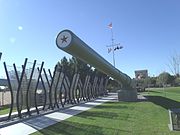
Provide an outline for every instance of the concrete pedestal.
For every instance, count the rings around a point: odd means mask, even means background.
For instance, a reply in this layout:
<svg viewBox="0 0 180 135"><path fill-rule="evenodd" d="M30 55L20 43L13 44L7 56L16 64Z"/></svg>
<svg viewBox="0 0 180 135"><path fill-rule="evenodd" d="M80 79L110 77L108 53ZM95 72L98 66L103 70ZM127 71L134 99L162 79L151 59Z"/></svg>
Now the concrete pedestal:
<svg viewBox="0 0 180 135"><path fill-rule="evenodd" d="M118 101L125 101L130 102L137 101L137 90L135 89L131 89L133 90L118 90Z"/></svg>

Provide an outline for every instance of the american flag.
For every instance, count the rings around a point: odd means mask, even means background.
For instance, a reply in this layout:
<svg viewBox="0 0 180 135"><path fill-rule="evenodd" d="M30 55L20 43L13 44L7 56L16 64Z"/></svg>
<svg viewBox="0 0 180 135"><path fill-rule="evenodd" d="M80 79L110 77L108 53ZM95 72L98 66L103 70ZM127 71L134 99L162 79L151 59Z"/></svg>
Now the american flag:
<svg viewBox="0 0 180 135"><path fill-rule="evenodd" d="M109 54L112 50L112 48L108 48L108 52Z"/></svg>
<svg viewBox="0 0 180 135"><path fill-rule="evenodd" d="M112 21L108 26L111 30L112 28Z"/></svg>

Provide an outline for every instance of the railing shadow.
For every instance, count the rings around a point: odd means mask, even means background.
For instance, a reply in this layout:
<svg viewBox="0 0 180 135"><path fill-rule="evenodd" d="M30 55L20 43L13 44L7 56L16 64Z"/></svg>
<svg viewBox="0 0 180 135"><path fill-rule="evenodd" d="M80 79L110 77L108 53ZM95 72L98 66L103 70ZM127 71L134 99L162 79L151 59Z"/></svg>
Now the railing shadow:
<svg viewBox="0 0 180 135"><path fill-rule="evenodd" d="M92 112L85 111L87 112L84 112L79 115L78 116L78 117L87 118L93 118L94 117L95 118L96 117L108 119L117 119L118 115L116 113L108 112L99 112L95 111L97 112L90 111Z"/></svg>
<svg viewBox="0 0 180 135"><path fill-rule="evenodd" d="M160 96L145 96L149 101L164 108L168 110L169 109L176 108L180 108L180 102L164 97Z"/></svg>
<svg viewBox="0 0 180 135"><path fill-rule="evenodd" d="M104 130L110 130L113 131L111 132L116 131L118 135L119 133L126 134L131 132L127 130L113 128L111 127L107 127L103 125L98 125L100 126L90 124L86 123L88 124L77 122L64 121L60 123L58 123L56 124L51 127L46 128L48 129L39 130L40 133L45 135L60 134L72 135L76 134L79 135L77 134L90 135L104 135L106 134Z"/></svg>

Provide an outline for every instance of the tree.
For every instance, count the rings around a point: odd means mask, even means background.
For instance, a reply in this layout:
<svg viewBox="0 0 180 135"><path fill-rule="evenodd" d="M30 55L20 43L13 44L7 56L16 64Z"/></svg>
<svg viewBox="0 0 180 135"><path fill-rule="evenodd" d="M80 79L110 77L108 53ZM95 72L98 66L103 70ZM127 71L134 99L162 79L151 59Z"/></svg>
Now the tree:
<svg viewBox="0 0 180 135"><path fill-rule="evenodd" d="M157 77L150 77L149 81L150 87L156 87L157 83Z"/></svg>
<svg viewBox="0 0 180 135"><path fill-rule="evenodd" d="M172 73L173 74L178 77L180 76L180 55L176 53L173 53L175 54L171 57L170 62L170 64L168 65Z"/></svg>
<svg viewBox="0 0 180 135"><path fill-rule="evenodd" d="M88 64L77 58L73 57L76 62L77 68L77 69L81 74L82 78L84 78L84 80L87 74L91 75L93 71L92 72L92 67Z"/></svg>
<svg viewBox="0 0 180 135"><path fill-rule="evenodd" d="M68 61L66 57L63 57L60 61L60 65L62 66L63 70L69 78L73 78L71 77L75 74L73 73L77 73L77 72L81 74L81 76L83 79L84 80L87 74L92 74L93 70L92 72L92 67L88 64L87 64L79 59L74 57L70 58L69 59Z"/></svg>
<svg viewBox="0 0 180 135"><path fill-rule="evenodd" d="M157 84L160 86L163 86L167 84L172 84L174 80L174 77L172 76L167 72L163 72L158 76L157 80Z"/></svg>
<svg viewBox="0 0 180 135"><path fill-rule="evenodd" d="M60 64L62 67L62 69L66 74L69 78L72 78L73 73L74 69L73 68L71 63L70 65L70 63L67 59L66 57L63 57L60 62Z"/></svg>
<svg viewBox="0 0 180 135"><path fill-rule="evenodd" d="M176 77L174 81L174 85L176 86L180 86L180 77Z"/></svg>

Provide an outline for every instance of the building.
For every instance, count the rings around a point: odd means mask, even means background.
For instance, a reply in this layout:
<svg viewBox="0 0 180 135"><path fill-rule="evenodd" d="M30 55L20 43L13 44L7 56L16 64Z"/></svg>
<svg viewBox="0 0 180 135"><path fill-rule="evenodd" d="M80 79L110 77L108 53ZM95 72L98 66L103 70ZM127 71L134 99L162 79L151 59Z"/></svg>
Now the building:
<svg viewBox="0 0 180 135"><path fill-rule="evenodd" d="M148 79L148 70L136 70L135 73L135 78L136 82L135 80L136 84L136 87L137 91L141 92L139 91L145 91L145 87L146 89L148 85L146 81L145 80L147 77Z"/></svg>
<svg viewBox="0 0 180 135"><path fill-rule="evenodd" d="M144 79L148 77L148 70L136 70L135 73L135 79L137 80Z"/></svg>

